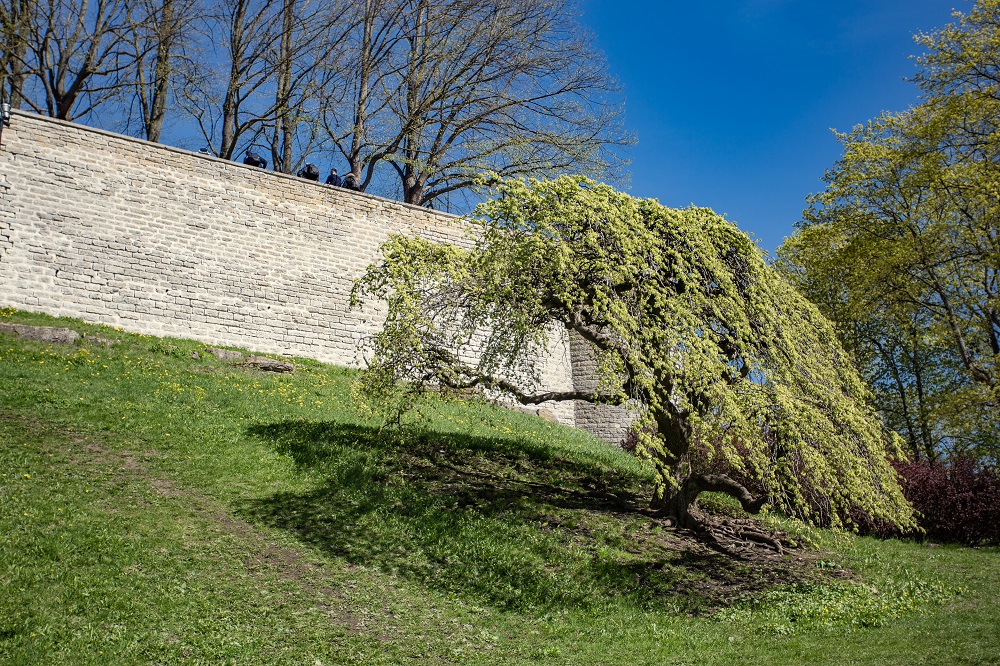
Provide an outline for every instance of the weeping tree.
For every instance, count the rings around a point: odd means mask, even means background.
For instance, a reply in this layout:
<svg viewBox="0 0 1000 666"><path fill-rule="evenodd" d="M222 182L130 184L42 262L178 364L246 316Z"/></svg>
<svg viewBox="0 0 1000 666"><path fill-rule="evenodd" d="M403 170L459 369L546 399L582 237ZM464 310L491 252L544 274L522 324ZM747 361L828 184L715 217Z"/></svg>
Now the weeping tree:
<svg viewBox="0 0 1000 666"><path fill-rule="evenodd" d="M701 491L731 494L752 514L768 503L813 522L843 526L860 513L901 526L911 524L911 515L886 456L898 452L898 437L888 435L867 403L868 392L828 321L766 264L755 244L727 220L704 208L668 209L654 200L640 200L578 176L546 182L507 181L470 216L472 234L466 248L416 238L392 237L383 248L383 258L354 285L354 304L372 296L388 304L385 327L374 339L367 371L358 385L367 402L388 416L398 416L431 390L476 388L526 404L566 400L625 405L638 415L639 452L656 470L651 510L685 528L702 526L691 509ZM550 338L562 328L581 337L598 360L600 380L595 391L539 391L539 364ZM708 473L704 460L719 462L727 474Z"/></svg>

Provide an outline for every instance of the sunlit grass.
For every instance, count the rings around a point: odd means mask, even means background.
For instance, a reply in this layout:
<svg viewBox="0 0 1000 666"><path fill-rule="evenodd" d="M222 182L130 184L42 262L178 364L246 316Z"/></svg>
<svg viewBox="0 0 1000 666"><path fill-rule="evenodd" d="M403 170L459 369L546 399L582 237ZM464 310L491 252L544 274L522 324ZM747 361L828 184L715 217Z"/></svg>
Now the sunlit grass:
<svg viewBox="0 0 1000 666"><path fill-rule="evenodd" d="M800 540L824 551L802 564L790 559L771 569L698 549L625 506L641 506L649 490L649 472L638 461L575 430L484 404L441 400L404 432L388 431L359 416L351 402L352 371L297 358L294 375L268 375L219 362L194 341L162 339L2 309L0 320L71 327L116 343L50 346L0 334L0 619L0 651L12 663L533 663L600 664L723 663L994 663L1000 647L997 631L997 552L882 542L780 522Z"/></svg>

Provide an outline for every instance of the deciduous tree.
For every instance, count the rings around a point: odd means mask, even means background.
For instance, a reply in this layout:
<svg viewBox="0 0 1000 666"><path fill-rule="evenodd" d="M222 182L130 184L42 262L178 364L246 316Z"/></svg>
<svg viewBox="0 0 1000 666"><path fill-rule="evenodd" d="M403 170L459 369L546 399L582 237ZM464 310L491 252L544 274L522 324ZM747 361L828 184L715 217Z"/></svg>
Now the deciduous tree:
<svg viewBox="0 0 1000 666"><path fill-rule="evenodd" d="M13 108L20 109L23 102L23 87L28 74L26 58L29 33L33 24L35 0L13 0L0 6L0 59L0 97L8 100Z"/></svg>
<svg viewBox="0 0 1000 666"><path fill-rule="evenodd" d="M280 38L280 0L218 0L206 14L203 29L210 61L184 86L183 105L197 123L205 140L218 156L229 159L233 157L242 138L249 133L253 138L262 132L262 125L269 117L270 104L265 103L264 88L273 77L274 71L266 56Z"/></svg>
<svg viewBox="0 0 1000 666"><path fill-rule="evenodd" d="M474 229L471 249L396 236L383 247L384 258L355 285L354 302L373 295L389 304L385 327L376 337L362 387L371 404L387 414L399 413L430 387L481 388L531 405L554 399L626 404L638 411L642 428L638 449L656 468L657 484L650 506L685 527L698 525L688 509L702 491L728 492L754 513L766 501L810 520L840 524L855 510L898 524L909 524L911 517L886 456L897 447L866 403L869 393L828 321L769 267L752 241L727 220L705 209L672 210L652 200L639 200L581 177L563 177L550 182L505 182L494 199L479 206L471 219ZM597 391L538 392L537 360L555 326L578 333L599 360L601 380ZM719 459L764 490L759 497L729 476L692 468L696 446L699 459Z"/></svg>
<svg viewBox="0 0 1000 666"><path fill-rule="evenodd" d="M153 142L159 142L164 127L170 94L182 77L197 65L188 52L193 38L193 23L200 18L201 5L194 0L137 0L126 40L132 52L134 67L129 84L123 89L126 109L124 120L128 126L137 125L140 137Z"/></svg>
<svg viewBox="0 0 1000 666"><path fill-rule="evenodd" d="M126 75L134 66L136 55L127 45L132 23L132 13L136 0L36 0L30 4L29 27L25 33L26 47L23 60L24 72L29 75L21 90L21 97L26 105L33 110L59 119L70 120L86 117L120 94L126 80Z"/></svg>
<svg viewBox="0 0 1000 666"><path fill-rule="evenodd" d="M335 91L323 106L322 127L336 151L345 158L351 171L360 176L362 191L371 184L384 157L394 149L392 137L396 134L386 110L391 97L386 91L396 90L397 84L390 80L393 76L390 57L401 37L398 25L402 0L366 0L345 6L337 22L351 26L346 36L347 52L340 67L333 69L331 89Z"/></svg>
<svg viewBox="0 0 1000 666"><path fill-rule="evenodd" d="M390 166L403 200L410 204L448 206L449 199L459 200L485 177L554 176L567 170L602 177L620 177L622 161L614 152L631 141L620 127L621 109L615 98L616 85L585 30L575 21L572 3L562 0L367 0L355 39L359 39L347 107L331 114L330 133L355 172L363 174L367 186L381 167Z"/></svg>
<svg viewBox="0 0 1000 666"><path fill-rule="evenodd" d="M986 0L957 23L919 39L933 51L920 59L922 70L917 80L925 92L925 102L904 113L885 115L840 137L844 156L825 174L826 190L813 198L797 233L779 249L783 267L801 289L839 323L843 339L857 353L888 423L906 435L912 454L933 459L943 452L968 451L994 459L1000 448L1000 201L1000 68L1000 1Z"/></svg>

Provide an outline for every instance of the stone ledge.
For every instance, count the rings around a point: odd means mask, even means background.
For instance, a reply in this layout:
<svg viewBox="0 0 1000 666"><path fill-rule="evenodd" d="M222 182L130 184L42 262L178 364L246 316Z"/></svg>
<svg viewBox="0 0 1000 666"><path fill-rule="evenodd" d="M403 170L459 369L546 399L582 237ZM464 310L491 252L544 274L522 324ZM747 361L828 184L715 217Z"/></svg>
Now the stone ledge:
<svg viewBox="0 0 1000 666"><path fill-rule="evenodd" d="M0 332L16 335L25 339L55 344L73 344L80 336L77 332L70 329L40 326L35 326L16 324L0 323Z"/></svg>

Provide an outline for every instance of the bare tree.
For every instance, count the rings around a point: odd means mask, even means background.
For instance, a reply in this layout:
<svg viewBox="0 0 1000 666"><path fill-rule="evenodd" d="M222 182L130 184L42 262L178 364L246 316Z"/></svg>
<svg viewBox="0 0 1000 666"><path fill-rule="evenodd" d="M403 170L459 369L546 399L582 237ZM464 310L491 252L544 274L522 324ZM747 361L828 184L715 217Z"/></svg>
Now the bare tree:
<svg viewBox="0 0 1000 666"><path fill-rule="evenodd" d="M345 37L349 48L339 67L332 72L331 85L337 91L323 107L323 126L327 136L339 153L345 157L351 171L361 176L363 190L371 183L377 166L385 156L395 150L393 139L398 133L392 128L392 116L386 112L392 95L387 93L399 85L391 79L393 73L391 56L396 45L402 38L399 23L402 0L366 0L356 5L348 6L340 19L352 28Z"/></svg>
<svg viewBox="0 0 1000 666"><path fill-rule="evenodd" d="M22 91L28 74L25 61L29 33L35 8L35 0L11 0L9 6L5 3L0 6L0 69L0 98L9 87L9 99L13 108L20 109L22 104Z"/></svg>
<svg viewBox="0 0 1000 666"><path fill-rule="evenodd" d="M291 172L297 147L300 156L310 150L315 140L320 113L319 99L328 94L329 66L346 30L339 28L339 0L219 0L204 22L208 57L217 66L202 70L185 85L185 107L195 117L203 135L218 156L230 159L243 147L261 141L269 143L276 170ZM302 120L307 120L304 145L298 145Z"/></svg>
<svg viewBox="0 0 1000 666"><path fill-rule="evenodd" d="M159 142L163 129L171 89L178 79L182 69L188 70L197 64L185 54L192 35L192 23L198 16L199 8L195 0L136 0L128 37L134 60L134 72L128 91L125 123L130 126L134 120L138 122L140 135L150 141Z"/></svg>
<svg viewBox="0 0 1000 666"><path fill-rule="evenodd" d="M630 142L620 126L621 110L614 81L573 12L571 0L32 0L12 0L1 16L4 39L2 73L13 93L33 109L64 119L81 119L114 98L121 104L123 116L101 118L155 142L161 140L169 99L173 95L215 154L228 159L254 145L269 148L275 169L289 173L311 154L330 150L343 156L365 189L376 188L412 204L450 207L476 192L475 186L515 176L551 177L568 171L614 181L625 165L615 151Z"/></svg>
<svg viewBox="0 0 1000 666"><path fill-rule="evenodd" d="M233 157L239 141L248 133L259 132L266 117L253 102L268 81L272 72L266 55L278 33L274 23L279 19L275 8L280 6L280 0L219 0L205 16L201 28L201 35L205 48L205 56L212 65L194 72L185 83L182 95L182 104L195 120L203 136L216 155L229 159Z"/></svg>
<svg viewBox="0 0 1000 666"><path fill-rule="evenodd" d="M319 128L324 100L337 93L332 86L341 60L340 49L352 29L353 13L347 14L342 6L346 4L335 0L318 1L298 0L282 0L280 39L272 62L275 78L273 105L273 122L268 124L265 134L270 145L275 169L289 173L299 164L293 158L297 148L300 157L308 154L320 140Z"/></svg>
<svg viewBox="0 0 1000 666"><path fill-rule="evenodd" d="M35 7L27 34L24 64L33 84L26 85L21 94L26 105L35 111L66 120L73 120L87 116L119 93L124 83L124 74L133 68L136 55L128 46L127 39L135 0L41 0Z"/></svg>
<svg viewBox="0 0 1000 666"><path fill-rule="evenodd" d="M585 31L576 23L568 0L398 0L392 7L393 20L380 23L388 29L379 42L366 39L361 43L354 131L350 137L336 137L337 144L356 172L364 168L366 185L370 183L380 161L388 163L396 174L404 201L422 206L472 187L483 179L529 175L546 177L570 170L601 178L616 177L622 164L613 150L630 142L620 127L621 107L614 102L615 84ZM364 58L366 46L385 45L380 58ZM379 131L377 140L363 120L374 119ZM366 77L378 79L375 87L361 85Z"/></svg>

